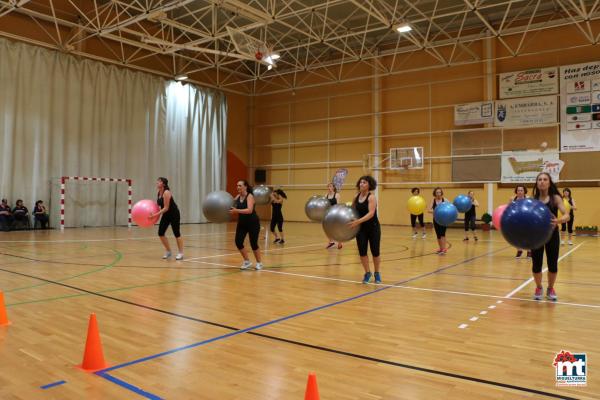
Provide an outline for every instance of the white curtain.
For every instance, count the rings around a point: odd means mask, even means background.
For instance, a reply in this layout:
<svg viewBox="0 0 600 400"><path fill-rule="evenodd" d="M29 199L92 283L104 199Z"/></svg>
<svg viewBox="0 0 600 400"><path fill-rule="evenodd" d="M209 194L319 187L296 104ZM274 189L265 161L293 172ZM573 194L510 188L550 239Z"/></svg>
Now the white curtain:
<svg viewBox="0 0 600 400"><path fill-rule="evenodd" d="M182 222L203 222L201 199L210 191L224 189L226 184L226 128L227 110L226 99L223 93L165 80L149 74L141 73L0 38L0 196L8 198L12 206L19 197L31 209L36 200L41 199L51 206L53 225L57 224L59 216L59 176L74 176L132 178L134 187L134 200L156 197L155 182L158 176L168 177L175 201L182 210ZM127 185L69 183L67 187L66 226L97 226L127 223Z"/></svg>

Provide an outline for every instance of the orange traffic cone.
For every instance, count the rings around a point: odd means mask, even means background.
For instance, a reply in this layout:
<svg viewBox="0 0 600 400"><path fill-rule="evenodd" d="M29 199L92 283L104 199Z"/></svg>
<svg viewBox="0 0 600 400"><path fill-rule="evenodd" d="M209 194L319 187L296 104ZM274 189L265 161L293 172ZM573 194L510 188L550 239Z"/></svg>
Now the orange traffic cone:
<svg viewBox="0 0 600 400"><path fill-rule="evenodd" d="M105 362L96 316L93 312L89 320L88 330L84 356L82 364L77 366L79 368L87 372L95 372L107 368L108 364Z"/></svg>
<svg viewBox="0 0 600 400"><path fill-rule="evenodd" d="M305 396L304 400L320 400L317 383L316 376L315 372L311 372L308 376L307 386L306 389Z"/></svg>
<svg viewBox="0 0 600 400"><path fill-rule="evenodd" d="M8 318L4 301L4 296L2 291L0 291L0 326L7 326L11 324L11 323L8 319Z"/></svg>

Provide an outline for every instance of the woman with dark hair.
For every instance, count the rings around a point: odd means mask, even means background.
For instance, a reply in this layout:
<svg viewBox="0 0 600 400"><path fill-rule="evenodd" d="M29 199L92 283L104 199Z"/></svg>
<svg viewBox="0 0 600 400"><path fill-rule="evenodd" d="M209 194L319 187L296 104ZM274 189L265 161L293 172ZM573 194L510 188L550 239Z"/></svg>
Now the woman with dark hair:
<svg viewBox="0 0 600 400"><path fill-rule="evenodd" d="M354 199L353 203L353 207L358 212L359 218L347 224L353 228L360 225L356 240L361 262L365 272L363 279L364 284L370 283L371 275L367 250L370 246L374 267L374 275L375 283L381 283L380 268L380 245L381 231L379 221L377 215L377 200L372 191L376 189L377 183L373 177L369 176L362 176L357 182L356 186L358 193Z"/></svg>
<svg viewBox="0 0 600 400"><path fill-rule="evenodd" d="M471 206L469 210L465 213L464 220L464 225L465 237L463 241L469 241L468 233L469 229L472 231L474 241L479 241L475 231L476 229L476 207L479 207L479 203L474 197L474 192L469 190L468 195L471 201Z"/></svg>
<svg viewBox="0 0 600 400"><path fill-rule="evenodd" d="M23 227L30 227L29 216L29 212L27 208L23 204L23 200L18 199L14 208L12 212L15 222L19 223Z"/></svg>
<svg viewBox="0 0 600 400"><path fill-rule="evenodd" d="M424 220L424 214L422 213L418 215L411 214L410 216L411 222L411 226L413 230L413 233L412 238L415 239L417 238L418 234L416 227L417 218L418 219L420 227L422 228L422 239L426 239L426 232ZM416 187L411 189L411 192L413 196L419 196L420 194L420 189Z"/></svg>
<svg viewBox="0 0 600 400"><path fill-rule="evenodd" d="M14 219L9 205L7 199L2 199L0 205L0 225L5 231L9 231L12 227L13 221Z"/></svg>
<svg viewBox="0 0 600 400"><path fill-rule="evenodd" d="M517 185L514 190L514 192L515 196L510 198L509 203L515 201L524 199L528 198L527 193L528 193L528 189L523 185ZM517 249L516 258L520 258L523 253L523 249ZM527 250L527 258L531 258L531 250Z"/></svg>
<svg viewBox="0 0 600 400"><path fill-rule="evenodd" d="M287 199L287 196L284 191L280 189L277 189L271 193L272 216L270 226L270 230L275 237L274 244L284 244L284 234L282 229L284 220L282 212L282 207L284 199ZM279 236L275 229L277 227L279 231Z"/></svg>
<svg viewBox="0 0 600 400"><path fill-rule="evenodd" d="M533 198L540 201L546 205L552 214L551 222L554 229L550 240L543 246L537 249L532 249L532 271L536 286L534 297L535 300L541 300L543 296L542 277L542 269L544 250L546 251L546 256L548 271L548 286L546 295L549 300L557 301L557 296L554 287L557 275L559 251L560 245L560 237L557 224L568 222L570 218L567 212L560 194L550 175L546 172L542 172L537 175L536 181L533 192ZM563 215L561 218L557 218L559 209Z"/></svg>
<svg viewBox="0 0 600 400"><path fill-rule="evenodd" d="M39 222L42 229L46 229L48 226L49 219L45 205L44 205L42 200L38 200L35 204L33 212L34 214L35 221Z"/></svg>
<svg viewBox="0 0 600 400"><path fill-rule="evenodd" d="M568 229L568 244L573 245L572 239L574 218L574 210L577 210L575 201L572 197L572 191L568 188L563 188L563 199L567 200L571 207L569 212L570 220L566 223L562 223L561 230L562 237L561 240L561 244L564 245L564 237Z"/></svg>
<svg viewBox="0 0 600 400"><path fill-rule="evenodd" d="M234 206L230 211L231 214L238 214L238 220L236 228L235 243L244 260L240 269L245 270L252 266L252 262L249 259L247 250L244 247L244 241L247 234L250 240L250 244L256 260L255 270L260 270L264 267L261 262L261 255L258 241L260 230L260 222L255 210L255 200L252 192L252 188L246 180L241 180L237 182L238 195L234 198Z"/></svg>
<svg viewBox="0 0 600 400"><path fill-rule="evenodd" d="M327 192L325 196L328 201L329 201L331 206L338 204L340 201L340 195L337 190L336 186L332 183L328 183L327 188ZM329 249L336 245L335 241L328 237L329 242L325 249ZM337 245L338 250L344 247L340 241Z"/></svg>
<svg viewBox="0 0 600 400"><path fill-rule="evenodd" d="M180 231L180 211L172 196L168 183L168 179L160 176L157 180L156 187L158 191L157 198L157 202L160 208L160 212L150 215L150 219L160 214L161 218L159 225L158 235L166 251L166 252L162 259L169 259L171 256L171 248L165 234L170 224L177 243L178 253L175 260L182 260L184 246Z"/></svg>
<svg viewBox="0 0 600 400"><path fill-rule="evenodd" d="M436 253L440 255L445 255L447 251L446 230L446 226L438 224L434 216L434 227L436 234L437 240L439 247ZM436 207L442 203L447 201L443 196L443 191L441 187L436 187L433 191L433 198L428 208L428 212L433 214Z"/></svg>

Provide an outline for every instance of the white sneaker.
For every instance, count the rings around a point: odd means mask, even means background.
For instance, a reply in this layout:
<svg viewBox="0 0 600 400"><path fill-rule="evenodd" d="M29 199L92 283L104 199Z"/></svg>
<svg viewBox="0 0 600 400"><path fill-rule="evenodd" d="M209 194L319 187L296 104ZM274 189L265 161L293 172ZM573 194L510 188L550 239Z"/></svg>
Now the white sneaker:
<svg viewBox="0 0 600 400"><path fill-rule="evenodd" d="M573 243L570 239L568 242L568 245L573 245Z"/></svg>
<svg viewBox="0 0 600 400"><path fill-rule="evenodd" d="M166 251L162 258L163 259L169 259L171 256L172 255L171 252Z"/></svg>
<svg viewBox="0 0 600 400"><path fill-rule="evenodd" d="M240 268L241 270L245 270L252 266L252 262L248 260L245 260Z"/></svg>
<svg viewBox="0 0 600 400"><path fill-rule="evenodd" d="M563 240L561 240L561 245L565 245L565 241Z"/></svg>
<svg viewBox="0 0 600 400"><path fill-rule="evenodd" d="M422 239L426 239L427 236L426 233L423 233L422 235Z"/></svg>
<svg viewBox="0 0 600 400"><path fill-rule="evenodd" d="M413 233L412 238L412 239L416 239L417 237L417 233Z"/></svg>
<svg viewBox="0 0 600 400"><path fill-rule="evenodd" d="M255 268L258 272L258 270L262 270L263 268L263 266L261 262L257 262L255 266Z"/></svg>
<svg viewBox="0 0 600 400"><path fill-rule="evenodd" d="M183 260L183 253L178 253L175 259L178 260Z"/></svg>

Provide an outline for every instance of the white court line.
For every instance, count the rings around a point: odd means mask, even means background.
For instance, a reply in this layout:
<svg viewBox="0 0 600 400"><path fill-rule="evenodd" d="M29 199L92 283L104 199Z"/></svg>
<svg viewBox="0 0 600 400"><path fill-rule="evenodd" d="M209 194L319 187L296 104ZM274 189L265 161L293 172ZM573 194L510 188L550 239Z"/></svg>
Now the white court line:
<svg viewBox="0 0 600 400"><path fill-rule="evenodd" d="M155 236L124 238L100 239L76 239L54 240L24 240L4 241L0 241L0 243L62 243L85 242L101 242L118 241L141 240L156 239L157 237L155 234ZM222 235L231 233L235 233L232 231L225 232L205 233L182 235L183 237L202 236L207 236Z"/></svg>
<svg viewBox="0 0 600 400"><path fill-rule="evenodd" d="M534 279L532 276L516 288L503 297L508 298L510 298L515 294L531 283ZM557 263L560 263L563 259L583 245L585 243L581 243L563 255L558 259ZM549 269L545 268L542 271L542 273L547 271Z"/></svg>
<svg viewBox="0 0 600 400"><path fill-rule="evenodd" d="M475 316L473 317L471 317L470 320L471 321L473 322L478 320L479 318Z"/></svg>
<svg viewBox="0 0 600 400"><path fill-rule="evenodd" d="M191 262L195 262L195 260L198 260L212 258L230 256L235 255L239 255L239 252L233 252L231 253L221 254L205 256L197 257L186 259L183 261ZM275 251L279 251L286 250L301 248L311 247L313 246L322 245L322 242L317 244L313 244L297 246L289 247L283 247L272 249L267 249L262 251L262 253L271 253Z"/></svg>
<svg viewBox="0 0 600 400"><path fill-rule="evenodd" d="M460 329L464 329L468 327L468 324L462 324L457 327Z"/></svg>
<svg viewBox="0 0 600 400"><path fill-rule="evenodd" d="M399 285L381 284L374 284L370 283L369 285L373 285L403 289L422 291L449 294L497 299L505 299L505 296L482 294L478 293L454 291L441 289L423 288ZM357 281L335 278L317 276L302 274L280 271L275 271L267 268L260 271L262 272L278 274L301 277L317 280L336 281L338 282L349 283L365 286L361 281ZM513 297L509 299L511 300L529 302L534 302L538 303L542 302L579 307L592 308L596 308L600 309L600 305L595 305L555 301L538 301L533 299L525 298ZM498 304L504 302L501 300L497 300Z"/></svg>

